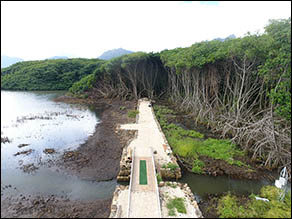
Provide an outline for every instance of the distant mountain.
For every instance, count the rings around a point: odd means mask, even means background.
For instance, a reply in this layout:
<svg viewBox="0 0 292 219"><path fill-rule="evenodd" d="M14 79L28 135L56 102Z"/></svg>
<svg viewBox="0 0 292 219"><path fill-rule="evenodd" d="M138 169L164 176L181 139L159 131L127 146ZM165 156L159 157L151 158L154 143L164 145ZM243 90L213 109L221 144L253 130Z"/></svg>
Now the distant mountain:
<svg viewBox="0 0 292 219"><path fill-rule="evenodd" d="M223 38L216 38L213 40L218 40L222 42L228 39L233 39L237 37L233 34L231 35L227 36L229 37Z"/></svg>
<svg viewBox="0 0 292 219"><path fill-rule="evenodd" d="M123 55L133 53L133 51L129 51L122 48L118 48L118 49L109 50L105 52L100 56L97 58L101 59L108 60L112 58L118 57Z"/></svg>
<svg viewBox="0 0 292 219"><path fill-rule="evenodd" d="M1 55L1 68L4 68L9 66L18 62L23 61L23 59L16 57L11 57L3 55L2 57Z"/></svg>
<svg viewBox="0 0 292 219"><path fill-rule="evenodd" d="M46 59L68 59L68 57L66 56L55 56L51 57Z"/></svg>

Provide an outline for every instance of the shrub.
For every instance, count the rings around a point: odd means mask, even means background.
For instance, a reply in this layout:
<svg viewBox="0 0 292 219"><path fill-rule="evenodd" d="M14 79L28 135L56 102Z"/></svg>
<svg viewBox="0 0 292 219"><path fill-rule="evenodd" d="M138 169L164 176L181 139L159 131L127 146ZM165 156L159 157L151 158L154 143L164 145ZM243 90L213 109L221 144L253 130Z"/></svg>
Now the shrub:
<svg viewBox="0 0 292 219"><path fill-rule="evenodd" d="M205 168L205 163L202 161L198 159L195 159L193 163L192 172L199 174L201 174L203 172L202 169L204 166Z"/></svg>
<svg viewBox="0 0 292 219"><path fill-rule="evenodd" d="M218 205L218 212L220 216L220 218L240 218L244 215L243 214L244 209L239 207L237 202L237 198L229 193L230 194L228 194L219 200Z"/></svg>
<svg viewBox="0 0 292 219"><path fill-rule="evenodd" d="M162 180L162 178L160 174L156 174L157 181L158 185Z"/></svg>
<svg viewBox="0 0 292 219"><path fill-rule="evenodd" d="M178 168L179 168L179 166L173 163L169 162L169 163L166 164L168 165L163 164L162 167L163 168L169 168L174 171L175 170Z"/></svg>
<svg viewBox="0 0 292 219"><path fill-rule="evenodd" d="M91 74L87 76L82 78L81 80L76 82L69 88L69 92L70 92L76 95L76 94L80 94L85 92L92 88L95 81L95 79L94 74Z"/></svg>
<svg viewBox="0 0 292 219"><path fill-rule="evenodd" d="M291 218L291 194L286 194L284 201L279 201L279 189L274 186L263 186L259 196L265 198L269 199L269 203L261 200L256 200L255 195L251 194L248 201L244 206L240 205L237 197L229 194L221 197L218 203L218 213L221 218L231 217L236 218L241 218L245 217L252 218Z"/></svg>
<svg viewBox="0 0 292 219"><path fill-rule="evenodd" d="M133 118L137 117L135 116L140 112L137 110L132 110L128 111L128 117Z"/></svg>
<svg viewBox="0 0 292 219"><path fill-rule="evenodd" d="M174 210L176 207L176 209L179 213L183 213L186 214L187 212L184 204L184 200L183 198L179 198L175 197L177 198L169 199L167 203L167 207L169 210L169 215L171 216L175 216L175 212Z"/></svg>

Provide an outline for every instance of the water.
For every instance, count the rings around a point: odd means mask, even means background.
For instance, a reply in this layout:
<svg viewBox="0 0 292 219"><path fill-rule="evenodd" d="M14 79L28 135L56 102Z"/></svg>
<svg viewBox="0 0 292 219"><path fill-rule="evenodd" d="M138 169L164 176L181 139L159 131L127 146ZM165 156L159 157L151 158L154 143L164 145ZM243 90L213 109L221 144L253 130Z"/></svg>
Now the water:
<svg viewBox="0 0 292 219"><path fill-rule="evenodd" d="M240 195L250 195L251 193L256 194L260 194L260 190L263 186L270 185L274 185L275 182L263 179L264 180L259 180L237 179L232 179L227 176L211 176L194 174L186 171L182 174L183 176L178 182L187 183L193 193L198 201L205 200L208 196L208 194L215 194L219 195L225 193L229 191L233 194ZM287 192L291 194L291 184L289 181L287 187Z"/></svg>
<svg viewBox="0 0 292 219"><path fill-rule="evenodd" d="M29 194L48 195L56 194L61 195L77 200L91 200L110 197L116 186L116 180L104 182L98 182L87 180L82 180L74 176L69 176L39 164L53 158L56 159L63 154L64 151L76 149L80 144L84 143L89 136L94 133L96 125L100 122L97 114L86 107L75 104L70 104L53 102L52 99L56 97L64 94L64 92L29 92L1 91L1 137L7 137L12 141L9 143L1 143L1 188L5 185L11 185L14 189L9 189L11 195L15 192L20 192ZM32 163L39 168L35 172L29 173L25 173L20 167ZM14 156L18 152L24 151L32 149L31 154ZM43 151L48 148L52 148L57 152L54 154L45 154ZM21 144L30 144L21 148L17 146Z"/></svg>
<svg viewBox="0 0 292 219"><path fill-rule="evenodd" d="M252 180L232 179L227 176L207 176L189 173L190 172L184 172L182 178L178 181L188 184L194 194L199 200L207 198L207 194L221 194L224 192L230 191L233 193L240 195L246 195L252 193L256 194L260 191L261 187L267 185L273 184L267 180Z"/></svg>

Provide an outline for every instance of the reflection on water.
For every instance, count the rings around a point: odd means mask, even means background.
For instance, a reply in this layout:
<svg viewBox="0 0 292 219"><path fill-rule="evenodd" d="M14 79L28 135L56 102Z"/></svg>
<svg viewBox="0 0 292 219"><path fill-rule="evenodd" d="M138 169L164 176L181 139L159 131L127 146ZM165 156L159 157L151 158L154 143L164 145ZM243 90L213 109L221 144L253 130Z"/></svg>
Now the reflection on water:
<svg viewBox="0 0 292 219"><path fill-rule="evenodd" d="M266 180L258 180L236 179L232 179L227 176L207 176L195 174L186 171L183 173L183 177L178 181L188 184L194 194L199 200L207 197L207 194L221 194L225 192L230 191L235 194L242 195L248 195L252 193L257 194L259 193L262 186L269 185L274 185L274 182ZM291 192L291 185L292 184L288 183L288 191Z"/></svg>
<svg viewBox="0 0 292 219"><path fill-rule="evenodd" d="M90 111L87 107L74 104L69 104L53 102L52 99L56 97L64 94L64 92L41 91L37 92L27 92L1 91L1 137L7 137L12 141L9 143L1 144L1 187L9 184L22 191L44 194L62 194L75 199L88 199L103 198L111 195L116 183L115 181L105 182L94 182L83 180L70 176L55 172L39 164L53 157L58 157L66 150L73 150L81 144L85 142L89 135L93 134L96 125L99 121L95 112ZM24 173L21 168L25 165L32 164L39 168L32 174ZM51 148L55 150L57 154L49 155L43 152L46 148ZM30 154L22 154L15 156L15 154L27 150L32 150ZM29 144L20 148L20 144Z"/></svg>
<svg viewBox="0 0 292 219"><path fill-rule="evenodd" d="M7 171L1 171L1 186L3 178L5 185L11 185L10 194L11 195L20 193L26 196L31 194L40 195L53 195L62 196L68 198L72 200L89 200L104 199L109 198L112 194L117 184L115 180L103 182L99 182L87 180L81 180L74 176L68 176L61 173L55 172L50 170L46 168L40 167L34 175L27 174L20 171L13 170ZM15 186L18 189L14 189Z"/></svg>
<svg viewBox="0 0 292 219"><path fill-rule="evenodd" d="M181 180L180 181L188 184L193 192L195 194L202 198L206 197L207 193L212 194L220 194L229 191L234 192L237 194L246 194L255 193L259 192L259 191L262 186L272 184L268 181L246 180L240 180L232 179L226 176L207 176L194 174L185 172Z"/></svg>

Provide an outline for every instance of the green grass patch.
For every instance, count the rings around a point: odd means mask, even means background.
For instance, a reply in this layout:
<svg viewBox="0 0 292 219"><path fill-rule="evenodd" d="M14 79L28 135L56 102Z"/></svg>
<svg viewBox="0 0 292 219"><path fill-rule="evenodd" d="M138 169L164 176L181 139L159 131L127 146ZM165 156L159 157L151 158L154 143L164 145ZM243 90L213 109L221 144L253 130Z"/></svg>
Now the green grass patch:
<svg viewBox="0 0 292 219"><path fill-rule="evenodd" d="M171 216L175 216L176 215L175 210L175 208L170 209L168 211L168 215Z"/></svg>
<svg viewBox="0 0 292 219"><path fill-rule="evenodd" d="M236 196L231 195L230 193L224 196L219 200L218 204L218 208L217 210L220 218L241 218L245 217L252 218L291 218L291 194L286 194L284 201L279 201L279 194L280 190L274 186L263 186L260 193L258 196L269 199L269 202L254 199L256 198L254 194L250 194L248 202L243 205L240 205L239 200Z"/></svg>
<svg viewBox="0 0 292 219"><path fill-rule="evenodd" d="M135 116L140 112L137 110L132 110L128 111L128 117L133 118L137 117Z"/></svg>
<svg viewBox="0 0 292 219"><path fill-rule="evenodd" d="M155 106L154 109L155 113L168 141L172 148L174 153L180 156L189 160L193 160L193 166L192 171L195 173L201 173L203 172L202 168L206 165L201 161L199 159L200 156L206 156L214 159L218 159L223 160L232 165L250 167L239 160L236 160L235 157L244 156L244 151L239 150L230 140L226 139L216 139L210 138L203 141L204 135L194 130L187 130L173 123L168 123L167 119L167 115L175 113L171 110L167 109L167 107L161 106Z"/></svg>
<svg viewBox="0 0 292 219"><path fill-rule="evenodd" d="M156 174L157 181L158 185L162 180L162 178L160 174Z"/></svg>
<svg viewBox="0 0 292 219"><path fill-rule="evenodd" d="M147 173L146 160L140 160L140 171L139 184L143 185L147 185Z"/></svg>
<svg viewBox="0 0 292 219"><path fill-rule="evenodd" d="M174 135L180 138L187 137L198 138L202 139L204 136L204 135L200 133L193 130L188 130L184 129L181 127L172 123L168 125L164 128L168 131L170 131L171 135Z"/></svg>
<svg viewBox="0 0 292 219"><path fill-rule="evenodd" d="M174 216L176 215L175 210L176 208L177 212L186 214L187 213L184 203L184 199L182 198L172 198L174 199L169 199L167 203L168 212L169 216Z"/></svg>
<svg viewBox="0 0 292 219"><path fill-rule="evenodd" d="M232 141L229 140L223 139L214 139L210 138L206 140L202 142L202 143L199 147L195 148L195 151L200 155L211 157L211 158L224 160L228 163L232 165L236 165L239 166L246 165L240 161L236 160L234 160L234 156L235 156L241 153L236 147L236 145L230 142Z"/></svg>
<svg viewBox="0 0 292 219"><path fill-rule="evenodd" d="M169 162L169 163L166 164L168 165L163 164L162 167L163 168L169 168L173 171L177 169L178 167L179 169L179 166L173 163Z"/></svg>
<svg viewBox="0 0 292 219"><path fill-rule="evenodd" d="M167 114L174 114L174 111L170 109L165 106L158 105L154 105L154 106L153 108L158 117L163 116Z"/></svg>
<svg viewBox="0 0 292 219"><path fill-rule="evenodd" d="M192 172L199 174L203 173L202 167L203 168L205 167L205 163L202 161L198 159L195 159L193 163Z"/></svg>

